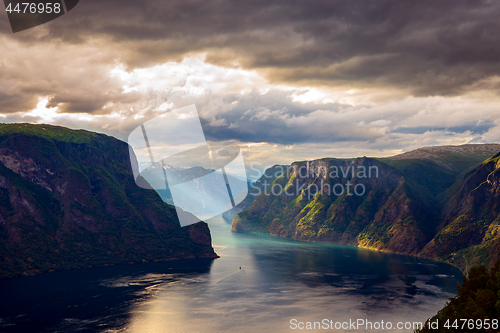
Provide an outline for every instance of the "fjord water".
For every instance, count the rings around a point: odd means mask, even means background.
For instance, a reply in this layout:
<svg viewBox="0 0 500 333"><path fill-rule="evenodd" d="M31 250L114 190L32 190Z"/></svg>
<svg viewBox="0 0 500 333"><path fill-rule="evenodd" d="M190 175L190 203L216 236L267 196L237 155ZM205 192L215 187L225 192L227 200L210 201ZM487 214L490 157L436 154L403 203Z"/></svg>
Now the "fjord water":
<svg viewBox="0 0 500 333"><path fill-rule="evenodd" d="M212 234L214 248L221 258L214 260L188 260L176 262L162 262L92 268L51 273L0 281L0 332L276 332L307 331L290 329L290 320L294 318L301 322L328 320L341 322L360 319L372 321L411 322L423 322L436 313L455 292L457 281L461 281L461 271L447 264L405 256L389 254L346 246L306 243L269 236L229 232L229 224L219 217L208 221ZM331 330L346 332L350 330Z"/></svg>

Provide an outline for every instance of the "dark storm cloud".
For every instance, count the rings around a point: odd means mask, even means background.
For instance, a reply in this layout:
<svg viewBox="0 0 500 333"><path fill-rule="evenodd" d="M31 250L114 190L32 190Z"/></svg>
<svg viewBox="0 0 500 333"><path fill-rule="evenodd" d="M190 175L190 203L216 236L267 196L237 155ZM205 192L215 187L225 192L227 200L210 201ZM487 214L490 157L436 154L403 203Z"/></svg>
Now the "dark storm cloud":
<svg viewBox="0 0 500 333"><path fill-rule="evenodd" d="M174 107L197 104L208 139L284 145L351 142L381 149L419 146L425 144L466 142L484 134L492 141L500 137L497 101L500 84L500 36L499 29L500 3L483 1L293 1L242 1L84 0L68 14L40 27L12 34L6 18L0 20L0 113L7 114L7 120L52 121L71 126L80 119L78 113L98 115L85 126L123 138L143 119L157 115L159 106L165 104ZM56 107L59 114L44 118L42 110L25 117L15 113L34 109L41 98L48 98L47 108ZM227 67L257 70L258 74L236 70L224 77ZM200 63L185 57L198 53L207 54ZM307 94L311 85L323 88L301 99L299 94ZM176 79L167 79L176 68L183 73ZM480 102L467 104L467 98L473 95ZM209 66L206 62L225 67ZM190 73L191 68L202 73Z"/></svg>
<svg viewBox="0 0 500 333"><path fill-rule="evenodd" d="M0 92L0 110L4 113L14 113L19 111L19 109L28 110L34 106L36 106L37 100L34 96L30 98L26 96L18 95L11 95Z"/></svg>
<svg viewBox="0 0 500 333"><path fill-rule="evenodd" d="M47 41L59 38L70 43L81 43L95 37L107 37L110 43L118 43L123 52L123 60L130 66L146 66L169 59L180 59L185 53L202 51L208 53L207 60L215 63L229 65L236 61L246 68L260 69L272 80L305 84L392 87L407 89L412 94L421 96L461 94L474 86L489 87L483 81L500 74L500 39L498 19L500 15L500 3L491 1L310 1L181 1L87 0L82 2L71 13L48 24L49 34L41 36L28 32L14 36L27 42Z"/></svg>

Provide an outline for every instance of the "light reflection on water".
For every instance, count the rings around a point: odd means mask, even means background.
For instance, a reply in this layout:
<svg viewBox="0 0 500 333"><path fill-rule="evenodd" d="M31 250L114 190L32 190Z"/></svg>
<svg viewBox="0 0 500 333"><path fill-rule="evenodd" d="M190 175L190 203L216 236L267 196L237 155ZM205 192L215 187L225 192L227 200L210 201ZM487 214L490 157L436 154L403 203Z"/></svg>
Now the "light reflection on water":
<svg viewBox="0 0 500 333"><path fill-rule="evenodd" d="M221 257L214 261L189 261L185 263L157 263L108 267L47 274L33 277L9 280L0 283L0 292L11 290L6 295L13 298L26 288L39 294L34 300L28 297L9 309L3 305L0 309L0 329L14 332L23 331L63 332L76 331L135 332L290 332L290 318L302 321L320 321L325 318L337 321L364 319L372 321L424 321L438 311L455 291L456 281L460 280L460 272L449 265L405 256L393 255L345 246L303 243L267 236L232 233L228 230L229 225L219 217L208 221L212 233L214 248ZM44 308L46 313L41 319L38 310ZM40 291L40 285L47 287Z"/></svg>

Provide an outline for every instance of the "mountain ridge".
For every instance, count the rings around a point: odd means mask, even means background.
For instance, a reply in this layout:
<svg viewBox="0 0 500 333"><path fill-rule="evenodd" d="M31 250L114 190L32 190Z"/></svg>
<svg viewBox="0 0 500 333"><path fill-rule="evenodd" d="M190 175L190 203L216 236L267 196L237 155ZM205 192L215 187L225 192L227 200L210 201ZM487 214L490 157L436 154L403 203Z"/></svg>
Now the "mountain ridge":
<svg viewBox="0 0 500 333"><path fill-rule="evenodd" d="M287 172L273 181L273 186L287 186L298 177L297 166L321 165L331 168L349 164L358 165L367 164L378 165L381 179L362 179L354 175L333 180L332 185L351 181L355 184L365 182L366 194L356 199L347 195L327 195L321 190L311 196L304 196L304 190L295 196L285 197L282 193L275 195L269 192L256 197L247 210L240 213L232 220L231 231L263 233L302 240L344 244L403 254L415 255L449 262L464 270L471 264L489 264L495 260L500 244L496 242L496 233L486 244L482 241L488 230L496 232L497 206L494 205L498 182L490 192L490 207L492 211L484 225L475 227L469 222L471 230L481 231L469 245L451 246L455 241L458 245L459 240L453 233L454 229L445 234L447 224L443 222L445 209L452 211L450 202L467 207L470 220L480 219L476 209L472 211L466 203L472 190L481 184L488 184L484 178L494 172L497 160L485 159L500 150L500 145L492 144L486 146L469 145L454 147L447 146L443 149L432 147L431 152L441 157L438 163L429 157L429 149L394 158L321 159L310 161L292 163ZM430 245L446 236L448 237L443 251L438 251ZM318 185L318 177L302 177L301 181L309 186ZM483 247L473 253L464 250L470 245ZM473 176L470 188L463 185L465 181ZM455 163L457 156L466 154L464 158ZM447 219L457 220L457 216L451 216ZM426 158L413 158L420 155ZM454 254L457 249L462 252ZM485 254L487 246L489 253Z"/></svg>

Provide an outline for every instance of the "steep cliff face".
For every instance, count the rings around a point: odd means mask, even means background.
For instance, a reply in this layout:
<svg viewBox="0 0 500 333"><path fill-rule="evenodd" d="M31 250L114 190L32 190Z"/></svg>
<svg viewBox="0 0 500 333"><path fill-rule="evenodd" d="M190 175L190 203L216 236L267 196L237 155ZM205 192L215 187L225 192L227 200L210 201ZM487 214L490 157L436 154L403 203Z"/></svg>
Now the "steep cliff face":
<svg viewBox="0 0 500 333"><path fill-rule="evenodd" d="M104 135L83 131L74 131L59 127L44 125L13 124L0 126L0 278L47 271L107 264L201 257L217 257L211 246L210 232L204 222L184 228L180 228L174 208L162 201L156 192L140 188L135 184L130 166L126 143Z"/></svg>
<svg viewBox="0 0 500 333"><path fill-rule="evenodd" d="M466 174L455 191L451 195L443 209L437 234L421 252L423 256L435 257L448 261L466 269L479 264L490 265L498 259L500 254L500 154L497 154Z"/></svg>
<svg viewBox="0 0 500 333"><path fill-rule="evenodd" d="M425 149L394 158L380 159L359 158L352 160L327 159L294 163L263 193L256 197L247 210L242 212L233 220L231 229L235 231L263 233L306 241L347 244L398 253L415 255L447 261L465 270L477 264L491 265L500 256L500 155L495 155L474 168L475 164L500 145L464 145L466 146ZM351 195L345 192L339 193L341 188L346 189L347 182L351 184ZM356 186L363 189L362 194L353 192ZM362 173L371 168L372 174ZM337 174L330 170L340 170Z"/></svg>
<svg viewBox="0 0 500 333"><path fill-rule="evenodd" d="M231 229L235 231L264 233L301 240L339 243L410 254L416 254L432 236L432 216L428 213L434 209L425 198L417 196L403 175L396 169L374 159L360 158L352 160L327 159L294 163L264 192L257 197L248 210L241 213L233 220Z"/></svg>

